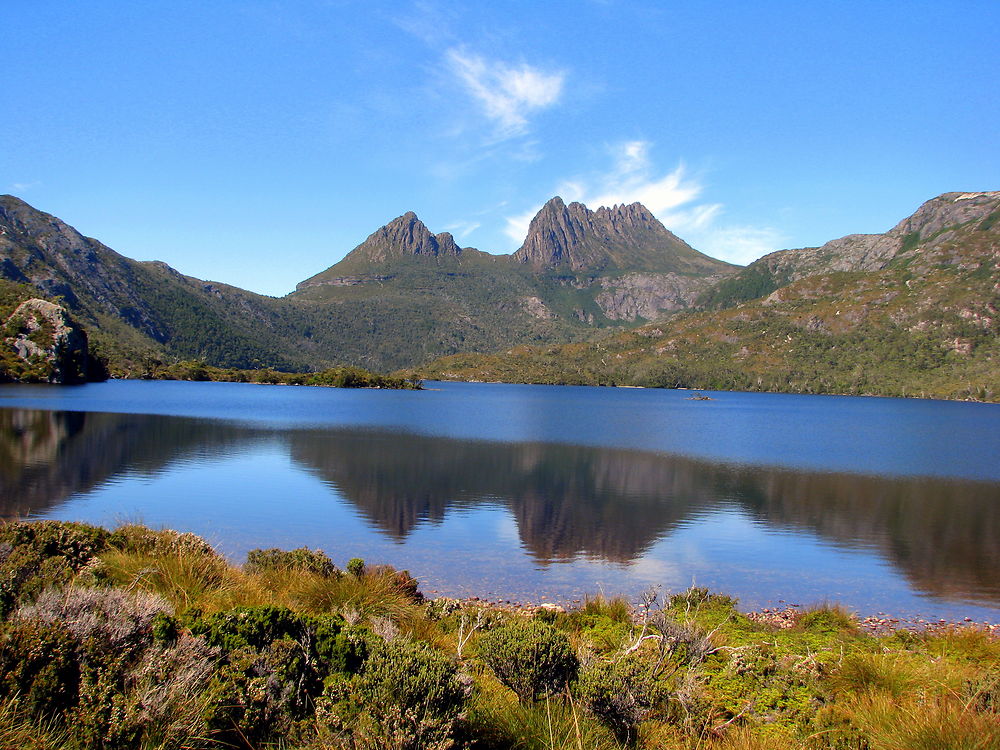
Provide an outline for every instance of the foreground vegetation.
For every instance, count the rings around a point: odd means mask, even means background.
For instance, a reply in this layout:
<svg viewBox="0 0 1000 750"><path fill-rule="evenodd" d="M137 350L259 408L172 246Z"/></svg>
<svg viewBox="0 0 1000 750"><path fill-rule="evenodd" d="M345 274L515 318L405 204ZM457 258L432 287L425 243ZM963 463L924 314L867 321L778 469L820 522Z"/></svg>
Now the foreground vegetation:
<svg viewBox="0 0 1000 750"><path fill-rule="evenodd" d="M649 593L636 610L620 599L592 599L574 611L509 612L452 600L425 601L408 573L351 559L342 571L319 550L254 550L242 568L233 567L197 536L130 525L111 531L86 525L46 521L0 527L0 746L39 750L99 748L284 748L291 750L346 748L858 748L1000 748L1000 641L972 627L919 635L902 630L884 638L864 634L844 611L828 607L806 612L791 629L779 630L739 614L732 599L697 588L665 598Z"/></svg>

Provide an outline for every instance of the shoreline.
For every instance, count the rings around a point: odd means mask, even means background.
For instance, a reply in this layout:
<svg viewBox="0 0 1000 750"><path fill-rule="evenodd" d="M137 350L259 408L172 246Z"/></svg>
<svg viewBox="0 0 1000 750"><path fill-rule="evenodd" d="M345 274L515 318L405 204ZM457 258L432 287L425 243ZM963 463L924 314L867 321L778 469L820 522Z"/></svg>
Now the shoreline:
<svg viewBox="0 0 1000 750"><path fill-rule="evenodd" d="M960 629L970 629L982 631L994 638L1000 639L1000 617L995 621L974 619L970 617L936 619L912 617L898 617L882 611L874 615L860 616L837 604L831 604L834 609L842 609L852 617L860 631L868 635L879 637L889 636L900 631L933 634ZM469 596L459 598L442 596L424 596L428 602L453 602L462 609L484 609L518 615L531 616L544 611L562 613L581 608L590 598L569 600L559 603L552 601L520 601ZM793 604L782 607L767 607L740 611L751 621L780 630L788 630L794 628L805 613L813 611L815 607ZM639 609L629 601L629 607L637 621L641 620ZM596 595L593 599L603 598ZM609 597L613 600L620 597Z"/></svg>

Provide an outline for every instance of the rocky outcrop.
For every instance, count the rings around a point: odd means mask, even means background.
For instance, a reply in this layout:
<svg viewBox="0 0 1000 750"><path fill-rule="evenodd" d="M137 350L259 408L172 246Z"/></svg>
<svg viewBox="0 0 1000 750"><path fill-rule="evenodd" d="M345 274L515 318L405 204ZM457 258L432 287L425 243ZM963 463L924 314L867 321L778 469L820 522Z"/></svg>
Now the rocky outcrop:
<svg viewBox="0 0 1000 750"><path fill-rule="evenodd" d="M600 279L601 290L594 299L609 320L634 321L638 319L653 320L660 316L688 308L705 289L720 280L722 276L693 277L674 273L659 274L641 273L632 273L617 277Z"/></svg>
<svg viewBox="0 0 1000 750"><path fill-rule="evenodd" d="M791 281L820 273L840 271L880 271L898 257L912 255L927 251L955 239L958 232L972 224L986 221L1000 210L1000 191L971 193L947 193L927 201L914 213L883 234L854 234L830 241L820 247L779 251L765 256L749 266L748 270L763 267L773 274Z"/></svg>
<svg viewBox="0 0 1000 750"><path fill-rule="evenodd" d="M964 266L974 268L982 266L991 253L995 260L1000 260L1000 191L967 193L945 193L922 204L916 212L883 234L854 234L830 241L819 247L782 250L764 256L708 291L697 300L697 307L722 308L770 295L776 290L805 278L837 272L876 273L892 266L905 266L910 273L921 276L935 268Z"/></svg>
<svg viewBox="0 0 1000 750"><path fill-rule="evenodd" d="M65 308L45 300L33 298L21 303L3 325L4 363L9 379L66 384L86 381L88 372L88 348L86 334L70 317Z"/></svg>
<svg viewBox="0 0 1000 750"><path fill-rule="evenodd" d="M734 271L735 267L701 254L668 230L640 203L598 208L595 212L578 202L566 204L557 196L548 201L533 218L524 244L514 253L514 259L537 269L561 269L573 272L598 272L607 270L708 274Z"/></svg>

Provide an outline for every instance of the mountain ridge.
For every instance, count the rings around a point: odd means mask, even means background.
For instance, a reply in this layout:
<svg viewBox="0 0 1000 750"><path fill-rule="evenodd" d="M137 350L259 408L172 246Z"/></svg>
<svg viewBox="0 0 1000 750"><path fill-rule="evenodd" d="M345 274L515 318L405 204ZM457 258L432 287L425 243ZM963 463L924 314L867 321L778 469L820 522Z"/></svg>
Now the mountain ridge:
<svg viewBox="0 0 1000 750"><path fill-rule="evenodd" d="M457 244L449 233L434 233L412 212L405 213L374 232L340 262L304 281L287 297L273 298L184 275L164 263L133 261L13 196L0 197L0 276L8 283L29 284L44 296L61 299L90 332L100 354L125 363L116 373L141 376L146 359L199 359L216 366L314 370L344 363L377 370L406 368L419 376L557 382L598 382L832 392L912 393L914 389L958 397L999 394L997 322L1000 318L1000 191L942 193L882 234L848 235L818 247L777 251L741 269L704 256L670 233L640 203L591 209L554 197L537 215L521 250L499 257Z"/></svg>
<svg viewBox="0 0 1000 750"><path fill-rule="evenodd" d="M339 262L300 283L290 296L274 298L186 275L159 261L134 261L13 196L0 197L0 277L15 283L29 283L44 296L62 299L95 335L92 339L103 356L126 362L123 374L141 373L148 359L200 359L211 365L244 368L272 366L290 370L315 370L345 363L380 370L400 368L459 351L493 351L521 343L577 341L595 328L630 324L687 306L712 279L703 273L663 274L643 261L633 262L633 276L592 266L578 273L559 268L536 269L507 257L459 247L449 232L432 233L414 212L407 212L378 229ZM574 212L611 224L621 246L631 226L656 222L640 205L593 212L577 203ZM688 254L697 253L677 239L678 247ZM711 269L729 267L711 260Z"/></svg>

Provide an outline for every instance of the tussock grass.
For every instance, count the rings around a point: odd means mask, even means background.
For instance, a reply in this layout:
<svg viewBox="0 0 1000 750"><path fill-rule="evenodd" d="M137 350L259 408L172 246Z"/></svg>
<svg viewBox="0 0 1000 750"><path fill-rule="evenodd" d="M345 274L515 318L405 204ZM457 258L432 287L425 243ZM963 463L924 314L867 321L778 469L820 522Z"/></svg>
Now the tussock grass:
<svg viewBox="0 0 1000 750"><path fill-rule="evenodd" d="M53 723L38 720L26 714L19 705L16 695L0 702L0 748L24 750L66 750L68 741L66 734Z"/></svg>
<svg viewBox="0 0 1000 750"><path fill-rule="evenodd" d="M633 619L632 608L627 599L621 596L609 597L602 594L595 596L586 596L581 607L576 611L582 616L603 617L617 623L631 623Z"/></svg>
<svg viewBox="0 0 1000 750"><path fill-rule="evenodd" d="M926 701L910 701L902 702L887 694L867 696L858 700L848 712L851 721L863 731L872 750L1000 750L1000 717L995 713L976 712L955 697L939 697Z"/></svg>
<svg viewBox="0 0 1000 750"><path fill-rule="evenodd" d="M267 583L291 608L312 613L347 613L360 620L367 620L373 617L386 617L398 623L415 618L421 610L400 586L394 571L376 569L359 577L350 575L324 577L320 575L296 573L280 578L270 577Z"/></svg>
<svg viewBox="0 0 1000 750"><path fill-rule="evenodd" d="M182 612L194 607L208 613L239 606L260 603L266 593L255 589L252 581L219 557L196 552L178 551L171 554L159 555L137 552L110 551L100 557L103 568L96 574L105 576L115 586L130 590L140 590L160 595L170 602L176 612Z"/></svg>
<svg viewBox="0 0 1000 750"><path fill-rule="evenodd" d="M796 627L801 630L825 634L855 634L859 632L857 618L845 608L834 604L826 603L807 609L799 616Z"/></svg>
<svg viewBox="0 0 1000 750"><path fill-rule="evenodd" d="M477 688L472 697L468 720L471 734L481 746L491 748L522 748L526 750L618 750L620 746L611 731L573 702L552 698L532 703L523 703L513 692L488 675L483 675L477 682Z"/></svg>

